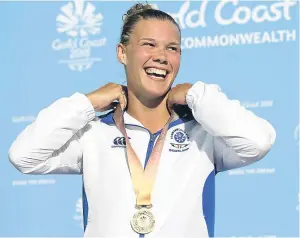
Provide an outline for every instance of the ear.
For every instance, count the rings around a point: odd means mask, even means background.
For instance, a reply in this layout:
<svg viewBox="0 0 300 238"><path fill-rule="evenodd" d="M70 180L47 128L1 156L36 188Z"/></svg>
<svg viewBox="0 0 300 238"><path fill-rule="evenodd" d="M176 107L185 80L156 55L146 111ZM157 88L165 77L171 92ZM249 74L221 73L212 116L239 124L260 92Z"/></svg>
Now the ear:
<svg viewBox="0 0 300 238"><path fill-rule="evenodd" d="M126 65L127 61L126 50L125 46L123 44L119 43L117 46L117 56L118 60L121 64Z"/></svg>

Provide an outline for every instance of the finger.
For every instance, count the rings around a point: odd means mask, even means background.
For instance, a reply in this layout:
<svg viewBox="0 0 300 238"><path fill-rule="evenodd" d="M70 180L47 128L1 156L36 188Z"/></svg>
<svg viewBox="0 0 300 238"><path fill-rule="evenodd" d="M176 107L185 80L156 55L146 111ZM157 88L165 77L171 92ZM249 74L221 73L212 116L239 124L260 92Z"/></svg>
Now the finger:
<svg viewBox="0 0 300 238"><path fill-rule="evenodd" d="M122 110L124 111L125 107L126 109L127 104L127 100L126 93L122 90L118 98L118 100L120 104Z"/></svg>

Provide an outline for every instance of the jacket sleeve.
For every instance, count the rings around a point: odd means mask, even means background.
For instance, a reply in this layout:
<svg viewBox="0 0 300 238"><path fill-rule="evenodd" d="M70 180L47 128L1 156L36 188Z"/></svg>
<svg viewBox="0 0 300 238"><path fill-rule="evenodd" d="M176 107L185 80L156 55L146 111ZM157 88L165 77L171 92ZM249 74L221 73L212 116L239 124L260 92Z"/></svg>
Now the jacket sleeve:
<svg viewBox="0 0 300 238"><path fill-rule="evenodd" d="M221 90L218 85L209 85L199 81L192 86L188 92L186 97L187 103L191 110L196 121L202 125L203 129L213 136L214 140L214 161L217 172L245 166L255 162L263 158L270 150L275 141L276 133L271 124L265 120L257 116L252 112L241 106L239 101L235 100L229 100Z"/></svg>
<svg viewBox="0 0 300 238"><path fill-rule="evenodd" d="M76 93L69 97L59 99L49 106L40 111L35 121L24 129L17 137L11 146L8 152L8 156L10 161L20 172L28 174L51 174L73 173L77 174L82 172L82 147L80 143L80 138L84 132L85 128L89 122L95 118L95 112L93 106L84 94Z"/></svg>

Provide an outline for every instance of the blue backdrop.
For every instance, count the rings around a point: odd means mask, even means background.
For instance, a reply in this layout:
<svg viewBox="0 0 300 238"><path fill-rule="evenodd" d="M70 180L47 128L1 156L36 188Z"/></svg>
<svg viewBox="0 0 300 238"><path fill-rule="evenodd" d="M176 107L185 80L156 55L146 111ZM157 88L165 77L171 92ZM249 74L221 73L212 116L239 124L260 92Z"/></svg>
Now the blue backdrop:
<svg viewBox="0 0 300 238"><path fill-rule="evenodd" d="M271 152L261 161L250 166L217 174L216 209L216 236L229 237L299 237L299 39L299 4L295 1L243 1L239 0L205 1L164 1L150 2L174 16L182 28L182 65L176 83L201 81L219 84L228 97L239 100L250 110L270 121L277 131L277 140ZM57 175L36 176L20 174L8 161L7 152L15 137L30 123L34 120L38 112L58 98L78 92L87 93L110 81L121 83L125 81L124 68L117 62L115 46L118 42L122 21L122 16L135 1L107 2L76 0L72 1L38 2L32 1L0 2L0 47L1 109L0 117L2 136L0 146L0 169L1 173L0 188L0 236L82 236L81 176Z"/></svg>

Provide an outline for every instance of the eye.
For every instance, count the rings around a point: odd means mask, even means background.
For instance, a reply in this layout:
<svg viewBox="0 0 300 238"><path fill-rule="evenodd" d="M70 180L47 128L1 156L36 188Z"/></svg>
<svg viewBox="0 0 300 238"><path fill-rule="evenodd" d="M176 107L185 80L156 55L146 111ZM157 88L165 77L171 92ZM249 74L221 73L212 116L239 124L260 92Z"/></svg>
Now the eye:
<svg viewBox="0 0 300 238"><path fill-rule="evenodd" d="M180 52L180 48L175 46L171 46L167 48L169 49L168 50L176 52Z"/></svg>
<svg viewBox="0 0 300 238"><path fill-rule="evenodd" d="M146 46L154 47L155 46L154 43L149 42L145 42L141 45Z"/></svg>

